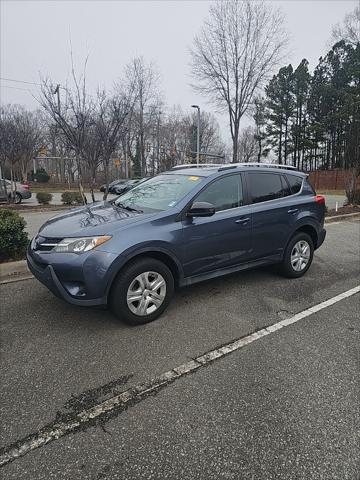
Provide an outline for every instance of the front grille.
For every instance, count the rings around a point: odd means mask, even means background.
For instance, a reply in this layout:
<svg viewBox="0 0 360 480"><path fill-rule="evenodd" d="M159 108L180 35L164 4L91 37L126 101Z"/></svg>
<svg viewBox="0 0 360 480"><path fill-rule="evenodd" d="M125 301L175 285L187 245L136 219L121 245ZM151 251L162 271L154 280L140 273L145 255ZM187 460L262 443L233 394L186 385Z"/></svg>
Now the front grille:
<svg viewBox="0 0 360 480"><path fill-rule="evenodd" d="M34 251L51 251L57 244L61 242L62 238L55 238L43 237L39 235L38 234L33 241L32 247Z"/></svg>

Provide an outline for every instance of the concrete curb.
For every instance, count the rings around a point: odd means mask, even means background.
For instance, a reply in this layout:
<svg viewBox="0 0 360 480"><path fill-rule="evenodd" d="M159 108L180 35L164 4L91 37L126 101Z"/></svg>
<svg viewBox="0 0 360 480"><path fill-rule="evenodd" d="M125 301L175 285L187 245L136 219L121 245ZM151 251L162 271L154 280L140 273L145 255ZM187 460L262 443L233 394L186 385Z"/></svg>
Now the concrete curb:
<svg viewBox="0 0 360 480"><path fill-rule="evenodd" d="M325 218L325 224L327 224L340 221L344 221L353 219L360 218L360 212L356 212L358 213L353 213L340 215L328 217Z"/></svg>
<svg viewBox="0 0 360 480"><path fill-rule="evenodd" d="M11 262L0 264L0 284L4 284L9 283L16 281L28 279L33 278L33 276L27 267L27 263L24 259L20 261ZM341 215L330 217L325 218L325 224L328 224L336 222L350 220L356 218L360 218L360 212L358 213L354 213Z"/></svg>
<svg viewBox="0 0 360 480"><path fill-rule="evenodd" d="M24 260L20 260L22 261L17 261L5 263L0 264L0 284L3 284L26 279L33 277L27 266L27 262Z"/></svg>

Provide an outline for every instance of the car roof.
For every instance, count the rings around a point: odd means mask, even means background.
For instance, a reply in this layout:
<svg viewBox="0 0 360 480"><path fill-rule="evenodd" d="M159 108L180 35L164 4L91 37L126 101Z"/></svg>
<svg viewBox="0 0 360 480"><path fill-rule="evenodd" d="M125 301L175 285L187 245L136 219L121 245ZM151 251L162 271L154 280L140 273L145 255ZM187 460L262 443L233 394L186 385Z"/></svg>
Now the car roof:
<svg viewBox="0 0 360 480"><path fill-rule="evenodd" d="M229 163L221 166L199 168L195 167L194 168L174 169L163 173L167 174L206 177L220 173L228 173L244 171L274 173L290 174L305 177L306 174L292 167L283 165L259 164L233 164Z"/></svg>

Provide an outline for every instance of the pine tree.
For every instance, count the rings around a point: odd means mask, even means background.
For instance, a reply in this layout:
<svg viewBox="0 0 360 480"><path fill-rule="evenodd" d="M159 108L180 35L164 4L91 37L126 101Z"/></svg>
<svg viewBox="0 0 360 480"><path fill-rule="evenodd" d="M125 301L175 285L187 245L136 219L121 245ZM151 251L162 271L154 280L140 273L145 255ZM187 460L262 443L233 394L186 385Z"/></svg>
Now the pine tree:
<svg viewBox="0 0 360 480"><path fill-rule="evenodd" d="M287 163L288 157L293 148L290 133L291 119L295 110L295 104L293 91L294 79L293 67L289 65L280 69L277 75L273 76L265 90L266 94L267 118L269 122L267 129L267 133L269 137L270 143L277 154L279 164Z"/></svg>
<svg viewBox="0 0 360 480"><path fill-rule="evenodd" d="M266 103L264 98L260 97L256 97L254 101L253 117L255 124L255 139L257 143L257 161L260 163L262 158L267 156L270 150L267 145L266 138L267 140L266 129Z"/></svg>

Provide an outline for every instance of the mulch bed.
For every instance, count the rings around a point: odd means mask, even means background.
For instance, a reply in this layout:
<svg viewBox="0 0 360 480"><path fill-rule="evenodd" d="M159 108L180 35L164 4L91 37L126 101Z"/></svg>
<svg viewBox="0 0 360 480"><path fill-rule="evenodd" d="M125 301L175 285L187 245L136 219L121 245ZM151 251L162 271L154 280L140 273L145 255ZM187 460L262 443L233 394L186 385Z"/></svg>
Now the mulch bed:
<svg viewBox="0 0 360 480"><path fill-rule="evenodd" d="M327 216L329 217L342 215L347 214L356 213L360 213L360 205L347 205L349 206L339 207L337 213L335 209L329 210L328 211L326 215Z"/></svg>

